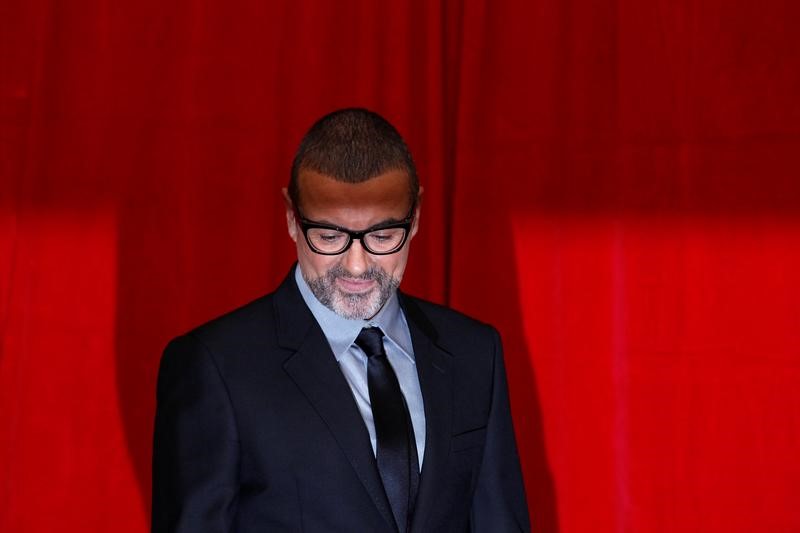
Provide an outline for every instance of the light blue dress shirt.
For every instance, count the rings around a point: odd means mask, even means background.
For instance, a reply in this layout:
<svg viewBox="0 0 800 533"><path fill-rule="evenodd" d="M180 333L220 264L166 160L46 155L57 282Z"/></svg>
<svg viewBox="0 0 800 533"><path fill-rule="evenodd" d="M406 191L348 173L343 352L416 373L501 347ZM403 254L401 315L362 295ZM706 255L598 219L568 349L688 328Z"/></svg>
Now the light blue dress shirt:
<svg viewBox="0 0 800 533"><path fill-rule="evenodd" d="M384 332L384 345L389 362L396 374L409 411L414 431L420 470L423 463L426 430L424 408L409 328L395 292L376 315L371 320L347 319L337 314L322 304L314 295L302 275L298 264L295 270L296 283L305 302L318 322L349 385L358 408L368 430L373 450L376 454L377 444L367 380L367 355L353 342L364 327L377 326Z"/></svg>

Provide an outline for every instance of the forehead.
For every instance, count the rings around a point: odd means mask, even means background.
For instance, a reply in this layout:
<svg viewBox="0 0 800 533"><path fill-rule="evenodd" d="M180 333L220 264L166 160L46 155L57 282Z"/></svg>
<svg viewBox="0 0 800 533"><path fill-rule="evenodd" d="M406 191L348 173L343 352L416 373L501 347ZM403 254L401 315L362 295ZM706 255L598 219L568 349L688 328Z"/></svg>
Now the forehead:
<svg viewBox="0 0 800 533"><path fill-rule="evenodd" d="M327 222L355 229L379 223L389 219L403 219L410 208L410 181L407 173L399 170L391 170L361 183L348 183L339 181L329 176L311 170L301 170L298 175L298 181L302 213L304 217L321 222Z"/></svg>

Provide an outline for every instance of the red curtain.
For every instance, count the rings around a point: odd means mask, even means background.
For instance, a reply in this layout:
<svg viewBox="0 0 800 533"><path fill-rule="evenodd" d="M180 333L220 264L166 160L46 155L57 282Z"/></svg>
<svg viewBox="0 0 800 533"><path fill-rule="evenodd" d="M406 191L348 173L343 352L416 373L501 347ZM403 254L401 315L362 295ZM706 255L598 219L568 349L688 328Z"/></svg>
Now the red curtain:
<svg viewBox="0 0 800 533"><path fill-rule="evenodd" d="M0 530L6 532L143 532L147 530L154 383L160 352L168 338L274 288L293 261L279 197L297 141L315 118L339 106L368 106L387 116L408 137L425 189L422 220L403 287L412 293L451 305L499 326L505 340L512 401L534 528L544 532L736 532L800 530L800 165L800 6L789 0L580 1L219 1L3 0L0 12Z"/></svg>

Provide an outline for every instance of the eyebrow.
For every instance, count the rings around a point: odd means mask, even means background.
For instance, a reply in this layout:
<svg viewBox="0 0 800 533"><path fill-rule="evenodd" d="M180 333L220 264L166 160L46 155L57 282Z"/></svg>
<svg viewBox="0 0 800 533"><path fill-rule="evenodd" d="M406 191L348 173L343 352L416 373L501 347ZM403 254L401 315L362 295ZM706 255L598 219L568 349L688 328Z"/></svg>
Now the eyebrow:
<svg viewBox="0 0 800 533"><path fill-rule="evenodd" d="M347 230L353 232L365 232L381 228L387 226L404 222L405 221L412 217L416 202L415 202L410 209L408 214L405 218L399 219L391 217L366 228L362 230L353 230L331 222L325 219L319 220L314 220L304 217L299 208L295 207L295 210L301 219L311 223L323 225L338 229Z"/></svg>
<svg viewBox="0 0 800 533"><path fill-rule="evenodd" d="M392 217L370 226L362 230L354 230L331 222L327 220L314 220L305 218L301 214L301 219L311 223L323 225L338 229L351 231L352 232L365 232L377 229L381 229L383 227L404 222L408 218L400 219Z"/></svg>

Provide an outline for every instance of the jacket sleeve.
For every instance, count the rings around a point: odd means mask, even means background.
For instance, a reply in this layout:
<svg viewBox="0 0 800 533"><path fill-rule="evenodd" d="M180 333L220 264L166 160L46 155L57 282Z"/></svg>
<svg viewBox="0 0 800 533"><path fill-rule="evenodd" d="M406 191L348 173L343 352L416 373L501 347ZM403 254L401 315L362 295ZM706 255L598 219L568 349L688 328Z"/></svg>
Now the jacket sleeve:
<svg viewBox="0 0 800 533"><path fill-rule="evenodd" d="M530 526L526 500L510 409L502 346L498 333L493 329L494 343L493 390L483 458L476 485L471 514L471 528L473 532L487 533L530 532Z"/></svg>
<svg viewBox="0 0 800 533"><path fill-rule="evenodd" d="M235 511L238 485L239 447L234 414L226 386L212 355L200 341L190 335L174 339L165 349L158 376L153 458L152 533L220 533L230 531Z"/></svg>

